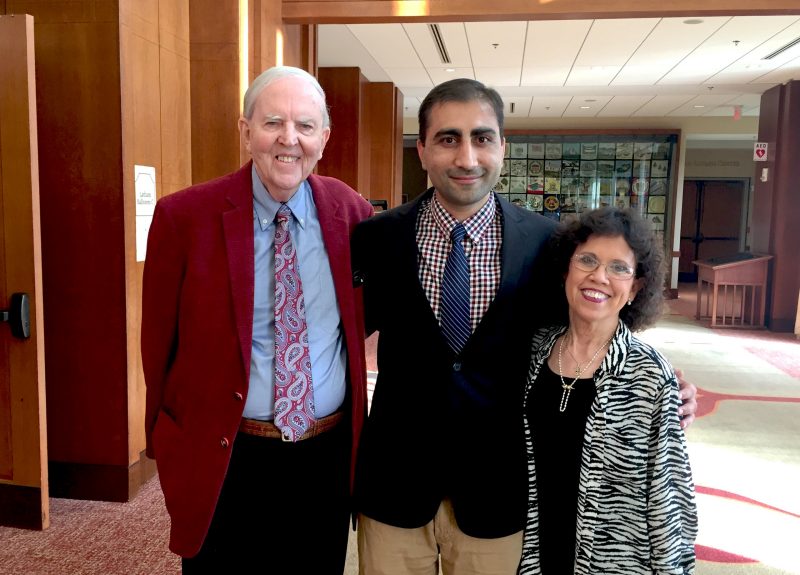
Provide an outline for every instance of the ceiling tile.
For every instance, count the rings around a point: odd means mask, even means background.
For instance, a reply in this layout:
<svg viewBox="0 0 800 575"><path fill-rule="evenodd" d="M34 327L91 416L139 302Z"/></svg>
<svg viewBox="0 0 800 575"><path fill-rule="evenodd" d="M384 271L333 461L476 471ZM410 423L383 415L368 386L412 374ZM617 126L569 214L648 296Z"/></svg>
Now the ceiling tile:
<svg viewBox="0 0 800 575"><path fill-rule="evenodd" d="M528 117L529 113L531 109L532 97L503 97L504 105L504 113L506 117ZM511 109L513 104L513 113Z"/></svg>
<svg viewBox="0 0 800 575"><path fill-rule="evenodd" d="M411 97L404 97L404 116L408 117L417 115L421 104L421 100L417 98Z"/></svg>
<svg viewBox="0 0 800 575"><path fill-rule="evenodd" d="M647 19L617 19L595 20L585 39L582 47L575 61L575 65L587 67L597 66L608 67L613 66L622 67L660 20L655 18Z"/></svg>
<svg viewBox="0 0 800 575"><path fill-rule="evenodd" d="M671 111L667 116L699 116L706 115L714 109L720 106L726 105L731 101L736 99L736 95L726 94L707 94L696 96L682 105ZM733 107L728 105L728 109L732 116Z"/></svg>
<svg viewBox="0 0 800 575"><path fill-rule="evenodd" d="M332 25L328 26L319 26L318 43L320 47L318 51L318 63L320 67L346 67L355 66L359 67L364 75L372 81L390 81L389 76L345 25Z"/></svg>
<svg viewBox="0 0 800 575"><path fill-rule="evenodd" d="M774 70L757 78L752 83L762 84L766 83L777 84L784 83L794 79L800 79L800 56L786 63Z"/></svg>
<svg viewBox="0 0 800 575"><path fill-rule="evenodd" d="M475 79L473 70L470 66L469 68L454 68L452 72L447 72L446 69L438 68L428 68L429 75L434 85L437 85L446 81L458 78L464 78Z"/></svg>
<svg viewBox="0 0 800 575"><path fill-rule="evenodd" d="M610 65L608 66L576 66L572 68L565 85L570 86L605 86L609 84L617 74L622 67Z"/></svg>
<svg viewBox="0 0 800 575"><path fill-rule="evenodd" d="M653 117L664 116L673 110L681 106L696 96L692 94L671 94L669 95L658 95L650 100L635 112L633 114L634 117L641 117L648 116Z"/></svg>
<svg viewBox="0 0 800 575"><path fill-rule="evenodd" d="M712 34L729 20L727 16L726 17L703 18L700 24L684 24L685 18L663 18L639 46L613 81L612 85L653 85Z"/></svg>
<svg viewBox="0 0 800 575"><path fill-rule="evenodd" d="M530 117L561 117L564 111L569 104L572 98L569 96L534 96L529 114Z"/></svg>
<svg viewBox="0 0 800 575"><path fill-rule="evenodd" d="M463 68L472 67L472 65L466 31L463 23L438 23L445 47L450 58L450 64L442 62L434 41L433 35L428 24L403 24L406 33L423 64L428 68Z"/></svg>
<svg viewBox="0 0 800 575"><path fill-rule="evenodd" d="M476 69L480 68L500 66L505 68L512 67L521 68L526 36L526 22L467 22L465 26L473 65Z"/></svg>
<svg viewBox="0 0 800 575"><path fill-rule="evenodd" d="M761 94L742 94L726 102L731 105L740 105L744 108L750 108L760 106Z"/></svg>
<svg viewBox="0 0 800 575"><path fill-rule="evenodd" d="M521 86L560 86L564 85L569 75L571 69L570 65L555 66L539 65L535 66L527 66L523 68L521 78Z"/></svg>
<svg viewBox="0 0 800 575"><path fill-rule="evenodd" d="M770 59L763 58L800 36L800 19L796 19L793 23L783 29L776 34L759 45L726 68L708 79L709 83L719 84L728 83L745 83L753 81L760 77L800 56L800 43Z"/></svg>
<svg viewBox="0 0 800 575"><path fill-rule="evenodd" d="M390 77L392 82L397 86L403 86L424 87L430 89L434 85L426 71L422 68L413 69L409 68L387 68L386 71Z"/></svg>
<svg viewBox="0 0 800 575"><path fill-rule="evenodd" d="M442 63L428 23L341 25L318 26L318 59L320 66L358 66L369 81L392 81L403 92L405 116L415 116L419 103L435 84L457 77L476 78L497 89L507 104L516 103L513 116L554 117L573 113L569 103L595 93L606 105L577 113L608 118L632 116L725 115L741 104L743 116L758 115L761 93L779 83L800 77L800 45L767 62L761 58L800 35L800 13L789 16L726 17L702 18L702 24L684 25L685 18L507 22L438 23L451 64ZM696 109L698 96L727 96ZM716 94L706 89L716 85Z"/></svg>
<svg viewBox="0 0 800 575"><path fill-rule="evenodd" d="M670 71L659 83L672 84L701 84L730 65L777 33L796 21L797 16L762 16L758 17L734 17Z"/></svg>
<svg viewBox="0 0 800 575"><path fill-rule="evenodd" d="M608 117L628 117L632 115L654 97L651 95L630 95L632 96L616 95L597 113L597 116Z"/></svg>
<svg viewBox="0 0 800 575"><path fill-rule="evenodd" d="M601 109L610 101L611 96L602 96L582 95L573 97L567 107L564 111L563 116L576 117L595 117Z"/></svg>
<svg viewBox="0 0 800 575"><path fill-rule="evenodd" d="M548 67L571 67L583 44L584 39L592 24L593 20L557 20L555 21L534 21L528 22L523 64L523 68Z"/></svg>
<svg viewBox="0 0 800 575"><path fill-rule="evenodd" d="M422 63L406 33L402 25L394 24L353 24L348 26L352 33L371 54L380 65L385 68L409 68L422 67Z"/></svg>
<svg viewBox="0 0 800 575"><path fill-rule="evenodd" d="M519 86L520 68L494 67L479 67L475 66L475 78L486 85L494 87L511 86Z"/></svg>

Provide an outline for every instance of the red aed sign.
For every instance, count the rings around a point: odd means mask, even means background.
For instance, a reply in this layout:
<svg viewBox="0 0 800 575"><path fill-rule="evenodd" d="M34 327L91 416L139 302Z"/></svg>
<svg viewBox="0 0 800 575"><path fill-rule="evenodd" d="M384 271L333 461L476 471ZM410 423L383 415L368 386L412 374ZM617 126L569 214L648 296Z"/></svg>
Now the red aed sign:
<svg viewBox="0 0 800 575"><path fill-rule="evenodd" d="M764 142L754 142L754 152L753 161L767 161L768 157L768 143Z"/></svg>

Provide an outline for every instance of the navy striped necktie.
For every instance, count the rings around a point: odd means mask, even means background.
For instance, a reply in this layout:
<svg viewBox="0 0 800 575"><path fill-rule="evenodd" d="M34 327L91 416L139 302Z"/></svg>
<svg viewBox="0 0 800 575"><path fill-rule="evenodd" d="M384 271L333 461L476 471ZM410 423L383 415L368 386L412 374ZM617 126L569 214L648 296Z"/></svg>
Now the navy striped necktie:
<svg viewBox="0 0 800 575"><path fill-rule="evenodd" d="M440 304L441 328L446 340L455 353L460 352L471 334L470 313L470 286L469 267L462 242L466 234L466 230L462 224L458 223L451 232L452 247L447 259L441 285Z"/></svg>

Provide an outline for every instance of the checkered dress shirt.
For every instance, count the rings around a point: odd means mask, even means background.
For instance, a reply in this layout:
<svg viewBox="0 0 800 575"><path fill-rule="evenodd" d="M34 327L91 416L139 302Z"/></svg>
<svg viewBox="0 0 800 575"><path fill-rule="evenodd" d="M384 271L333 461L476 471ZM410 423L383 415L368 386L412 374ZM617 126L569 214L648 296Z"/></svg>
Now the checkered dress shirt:
<svg viewBox="0 0 800 575"><path fill-rule="evenodd" d="M502 213L498 207L494 193L478 212L463 222L467 234L464 240L464 249L470 269L470 320L472 332L474 331L494 298L500 283L501 275ZM416 226L416 238L419 251L418 260L419 278L436 318L440 322L440 289L446 261L451 248L450 234L457 222L441 205L434 194L432 199L422 203L419 210Z"/></svg>

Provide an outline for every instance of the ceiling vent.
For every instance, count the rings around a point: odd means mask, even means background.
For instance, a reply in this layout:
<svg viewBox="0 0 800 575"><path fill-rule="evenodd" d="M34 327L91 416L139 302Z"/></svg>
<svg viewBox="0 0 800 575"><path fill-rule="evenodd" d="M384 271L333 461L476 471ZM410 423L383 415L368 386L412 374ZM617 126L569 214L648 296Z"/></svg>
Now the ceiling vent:
<svg viewBox="0 0 800 575"><path fill-rule="evenodd" d="M769 60L800 43L800 37L798 37L783 46L777 49L771 53L763 57L762 60Z"/></svg>
<svg viewBox="0 0 800 575"><path fill-rule="evenodd" d="M437 50L439 54L440 59L443 64L450 64L451 62L441 31L438 24L429 24L428 26L433 38Z"/></svg>

